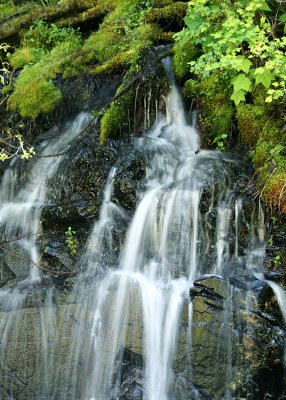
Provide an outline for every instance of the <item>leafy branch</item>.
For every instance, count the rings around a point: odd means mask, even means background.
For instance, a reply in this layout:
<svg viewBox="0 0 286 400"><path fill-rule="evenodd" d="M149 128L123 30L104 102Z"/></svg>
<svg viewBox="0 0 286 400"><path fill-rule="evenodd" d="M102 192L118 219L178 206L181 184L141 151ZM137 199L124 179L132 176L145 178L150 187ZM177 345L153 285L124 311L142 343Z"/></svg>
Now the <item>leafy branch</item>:
<svg viewBox="0 0 286 400"><path fill-rule="evenodd" d="M286 57L285 52L286 38L278 28L283 24L285 33L286 14L280 14L281 10L279 6L273 21L270 17L272 11L265 0L242 0L219 2L215 0L191 0L189 4L188 13L185 18L186 28L175 35L176 39L182 42L191 41L202 48L202 55L195 61L190 60L190 71L203 78L213 71L218 71L229 76L233 89L231 98L236 105L246 100L246 95L256 87L261 85L265 88L267 93L265 101L269 103L275 100L280 100L285 97L286 74Z"/></svg>

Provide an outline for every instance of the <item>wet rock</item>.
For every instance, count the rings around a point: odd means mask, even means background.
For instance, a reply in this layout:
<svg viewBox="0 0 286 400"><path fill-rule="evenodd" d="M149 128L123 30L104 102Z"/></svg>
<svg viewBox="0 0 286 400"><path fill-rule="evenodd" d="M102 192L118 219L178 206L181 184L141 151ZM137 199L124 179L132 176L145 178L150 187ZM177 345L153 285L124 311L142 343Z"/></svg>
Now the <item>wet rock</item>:
<svg viewBox="0 0 286 400"><path fill-rule="evenodd" d="M24 250L24 249L17 245L16 240L15 243L8 245L2 257L3 267L3 276L4 280L7 279L6 283L11 279L15 277L18 279L25 279L29 274L30 269L31 265L31 261L29 252Z"/></svg>
<svg viewBox="0 0 286 400"><path fill-rule="evenodd" d="M143 368L143 359L141 354L134 352L127 348L121 348L118 357L122 360L120 363L121 377L119 386L113 389L109 400L142 400L143 396L144 375Z"/></svg>
<svg viewBox="0 0 286 400"><path fill-rule="evenodd" d="M12 280L15 279L16 276L11 269L10 269L5 261L3 255L0 260L0 287L4 286L7 282Z"/></svg>
<svg viewBox="0 0 286 400"><path fill-rule="evenodd" d="M1 335L0 346L1 351L0 378L1 382L0 389L0 398L18 400L33 400L57 398L60 399L64 397L61 391L61 380L65 374L64 365L67 354L67 347L70 341L70 335L73 322L74 308L72 305L58 306L56 310L51 304L43 303L41 307L25 308L19 308L15 311L5 312L0 311L0 331ZM48 365L52 365L52 361L55 354L57 355L57 368L49 368ZM59 335L55 336L54 324L58 323ZM43 365L43 353L48 370L44 371L41 366ZM6 327L9 338L7 342L3 329ZM46 347L46 352L42 353L44 342ZM15 296L15 292L11 292L10 297ZM51 393L56 393L55 398ZM44 389L39 387L45 385ZM48 395L50 390L51 396ZM7 397L8 393L11 397Z"/></svg>
<svg viewBox="0 0 286 400"><path fill-rule="evenodd" d="M135 210L137 200L138 190L140 186L140 183L145 176L145 161L143 156L140 152L132 149L129 153L127 148L124 152L125 154L120 158L118 170L115 177L114 182L114 194L113 198L119 205L128 210L133 211Z"/></svg>
<svg viewBox="0 0 286 400"><path fill-rule="evenodd" d="M256 399L264 399L267 392L276 393L277 398L284 393L283 380L283 357L285 333L279 316L275 317L269 315L271 303L276 301L271 288L264 282L255 280L250 284L242 280L240 284L236 281L234 285L229 281L214 276L196 280L190 291L193 305L192 340L192 348L189 356L192 361L192 367L190 371L185 370L182 375L188 378L195 387L206 392L211 399L220 399L230 395L234 398L251 400Z"/></svg>
<svg viewBox="0 0 286 400"><path fill-rule="evenodd" d="M61 165L56 177L50 183L49 196L51 205L45 208L43 215L44 219L55 220L75 221L77 220L81 221L88 220L98 215L99 210L102 200L103 191L111 166L115 163L116 157L114 150L107 147L99 146L97 142L92 138L88 138L80 144L78 142L75 147Z"/></svg>
<svg viewBox="0 0 286 400"><path fill-rule="evenodd" d="M120 387L114 390L109 400L143 400L143 382L144 384L143 370L139 368L130 368L124 375Z"/></svg>

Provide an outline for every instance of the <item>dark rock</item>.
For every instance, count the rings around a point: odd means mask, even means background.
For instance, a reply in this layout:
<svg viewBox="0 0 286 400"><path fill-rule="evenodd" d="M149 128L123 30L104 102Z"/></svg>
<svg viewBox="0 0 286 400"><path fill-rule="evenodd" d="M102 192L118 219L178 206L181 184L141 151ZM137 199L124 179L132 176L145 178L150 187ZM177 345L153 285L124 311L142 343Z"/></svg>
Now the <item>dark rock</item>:
<svg viewBox="0 0 286 400"><path fill-rule="evenodd" d="M144 373L142 368L143 362L142 355L134 352L126 348L122 348L119 354L119 359L123 360L120 362L121 370L122 375L120 381L120 385L112 390L111 396L109 400L142 400L143 396Z"/></svg>
<svg viewBox="0 0 286 400"><path fill-rule="evenodd" d="M145 176L145 161L143 156L140 152L136 150L132 150L129 153L127 148L124 152L126 153L120 159L118 169L114 181L114 193L113 200L117 202L121 206L127 210L134 211L136 206L138 190L139 188L140 182Z"/></svg>
<svg viewBox="0 0 286 400"><path fill-rule="evenodd" d="M43 212L43 220L65 221L88 220L97 216L101 205L103 192L108 174L116 159L116 154L113 150L105 146L99 146L97 140L94 136L95 132L91 132L92 136L85 139L79 143L78 141L71 151L62 163L56 176L50 183L48 196L51 204Z"/></svg>
<svg viewBox="0 0 286 400"><path fill-rule="evenodd" d="M4 256L1 256L0 263L0 287L4 286L7 282L16 278L16 276L13 271L9 268L5 261Z"/></svg>
<svg viewBox="0 0 286 400"><path fill-rule="evenodd" d="M255 280L250 283L236 279L234 286L231 281L213 276L196 280L190 291L193 304L192 345L190 357L192 364L191 370L186 371L181 375L191 381L194 387L205 391L207 398L214 399L220 399L231 394L231 398L254 400L264 400L267 393L275 393L276 398L285 394L283 375L284 371L283 363L284 341L285 333L281 328L281 318L272 315L272 308L268 305L273 302L278 306L272 290L265 282Z"/></svg>

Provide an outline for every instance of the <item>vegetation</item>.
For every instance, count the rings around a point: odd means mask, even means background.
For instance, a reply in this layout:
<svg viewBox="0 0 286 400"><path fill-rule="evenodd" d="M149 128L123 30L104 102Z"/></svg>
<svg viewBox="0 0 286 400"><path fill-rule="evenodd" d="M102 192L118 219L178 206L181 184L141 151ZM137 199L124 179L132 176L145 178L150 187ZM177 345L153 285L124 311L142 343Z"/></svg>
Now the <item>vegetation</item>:
<svg viewBox="0 0 286 400"><path fill-rule="evenodd" d="M286 14L276 13L274 21L269 16L271 10L267 2L262 0L241 0L220 2L216 0L211 1L201 0L191 0L189 4L188 14L185 20L187 27L175 36L182 42L189 40L194 44L200 46L202 50L202 54L197 61L190 61L191 71L202 77L209 75L213 71L219 70L228 75L233 87L232 99L236 105L246 100L246 95L251 92L254 87L262 85L267 89L266 102L270 102L284 97L284 92L286 72L285 67L286 56L284 52L286 37L281 34L280 23L283 30Z"/></svg>
<svg viewBox="0 0 286 400"><path fill-rule="evenodd" d="M26 128L18 128L18 124L25 126L40 116L52 112L62 100L61 81L87 72L97 76L121 74L123 83L112 102L102 111L101 128L101 141L137 130L143 119L140 115L151 90L156 96L159 92L158 85L163 83L163 92L167 87L166 82L160 82L159 74L145 77L147 69L143 61L147 49L155 45L172 42L176 30L175 39L173 65L176 78L182 85L185 99L197 103L199 110L199 121L205 144L223 151L231 144L238 142L249 147L251 156L258 173L258 187L262 196L270 206L284 210L286 161L285 112L286 55L284 50L286 43L286 7L283 2L259 0L209 0L175 1L171 0L61 0L3 1L0 6L0 16L3 23L0 29L0 38L13 38L14 48L3 43L0 51L2 66L0 77L2 88L2 107L6 104L11 113L20 113L14 132L9 125L1 129L5 140L10 134L18 143L19 155L27 157L34 153L24 141L22 133ZM2 151L2 159L9 158L15 151L6 153Z"/></svg>
<svg viewBox="0 0 286 400"><path fill-rule="evenodd" d="M21 120L18 124L13 124L13 127L9 126L9 124L6 124L0 137L1 150L0 155L0 161L5 161L12 158L12 157L17 156L23 159L28 159L34 155L34 148L30 146L24 141L23 136L21 132L23 129L24 125ZM0 82L4 87L7 83L7 89L9 86L10 81L9 64L6 59L6 54L10 48L9 44L3 43L0 46L0 63L2 67L0 70Z"/></svg>
<svg viewBox="0 0 286 400"><path fill-rule="evenodd" d="M233 103L230 99L231 88L229 82L220 72L217 72L200 80L189 79L185 82L183 92L186 99L194 99L200 106L199 121L205 145L210 147L214 144L216 149L225 150L225 140L227 137L231 137L231 123L234 111Z"/></svg>
<svg viewBox="0 0 286 400"><path fill-rule="evenodd" d="M179 48L188 45L196 46L201 53L195 58L191 53L183 62L188 68L192 79L186 82L184 88L185 96L196 98L200 111L200 123L205 136L205 142L218 144L224 135L232 136L231 125L236 124L238 129L240 142L248 146L258 173L258 186L262 197L270 207L285 212L286 161L285 109L286 56L285 52L286 36L286 9L283 2L252 0L218 1L190 0L184 28L175 35ZM222 142L221 149L226 146Z"/></svg>
<svg viewBox="0 0 286 400"><path fill-rule="evenodd" d="M62 98L61 92L55 85L52 80L56 78L58 74L68 75L71 67L71 62L75 53L79 51L81 42L80 38L76 31L70 28L59 28L53 24L49 25L40 20L28 30L22 41L22 47L10 56L10 63L12 67L17 68L23 67L14 86L14 91L11 95L8 101L8 107L19 110L22 117L31 116L33 119L42 113L50 113Z"/></svg>
<svg viewBox="0 0 286 400"><path fill-rule="evenodd" d="M71 255L71 256L75 256L78 250L79 245L78 240L76 236L76 232L69 226L66 232L65 233L66 239L66 243Z"/></svg>

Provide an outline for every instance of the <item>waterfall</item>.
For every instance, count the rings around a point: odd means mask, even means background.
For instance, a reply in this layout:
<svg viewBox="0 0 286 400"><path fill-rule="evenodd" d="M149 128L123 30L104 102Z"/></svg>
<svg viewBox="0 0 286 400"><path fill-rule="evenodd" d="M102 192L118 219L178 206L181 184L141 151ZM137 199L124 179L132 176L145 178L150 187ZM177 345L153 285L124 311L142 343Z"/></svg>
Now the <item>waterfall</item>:
<svg viewBox="0 0 286 400"><path fill-rule="evenodd" d="M81 282L75 288L75 296L80 299L76 314L79 319L75 331L65 379L65 399L78 399L103 400L118 398L123 371L120 366L124 362L126 350L141 356L143 371L142 394L137 386L138 397L147 400L162 400L177 399L174 389L176 378L172 367L178 356L179 327L183 324L183 316L188 305L188 292L195 279L205 273L223 275L230 264L245 264L246 269L259 269L263 261L263 254L257 250L264 244L251 220L248 225L250 244L243 255L240 250L240 224L247 224L241 217L244 199L236 194L237 188L230 185L237 163L230 155L202 150L198 152L200 141L198 133L194 127L187 124L181 97L177 88L173 85L167 100L167 112L145 136L137 141L137 145L144 153L148 161L144 186L140 194L136 210L125 237L117 264L106 268L102 256L112 250L112 233L118 221L124 219L124 211L112 202L113 179L117 169L112 170L107 181L104 198L99 219L95 224L90 237L85 258L88 266L87 273L94 280L87 285ZM231 338L229 338L227 361L229 365L225 384L230 384L232 377ZM185 340L186 346L191 346L191 334L188 328ZM83 367L73 362L80 357ZM232 399L227 391L225 399ZM229 317L225 313L225 325ZM261 257L252 257L255 252ZM252 217L255 221L255 210Z"/></svg>
<svg viewBox="0 0 286 400"><path fill-rule="evenodd" d="M117 172L117 165L112 168L106 181L102 204L81 258L81 271L65 303L55 303L52 281L40 299L37 287L44 275L38 267L40 260L37 238L41 230L40 218L42 209L45 204L48 181L55 175L63 156L45 157L57 153L74 139L88 123L89 115L81 114L69 125L58 139L43 147L40 159L34 162L21 187L16 165L7 170L2 180L0 213L1 227L6 240L12 243L10 252L20 256L23 269L14 269L19 281L12 287L0 290L0 303L1 311L0 328L4 335L1 340L1 356L2 370L14 359L8 352L17 352L16 342L24 342L28 352L34 335L37 339L37 359L23 365L31 379L35 379L36 393L21 393L15 400L95 400L135 399L152 400L220 399L231 400L239 397L233 394L235 376L245 369L240 357L233 349L242 345L235 324L245 325L245 336L250 330L243 318L248 311L259 314L253 295L253 283L263 285L263 259L264 255L263 212L260 204L250 207L247 178L237 160L230 154L200 149L200 137L195 127L188 124L179 90L175 85L168 64L167 69L172 86L166 102L166 116L158 116L154 127L142 137L135 140L135 145L146 157L146 176L141 186L136 209L132 218L114 199L114 182ZM215 328L211 354L220 376L221 393L208 398L201 382L195 383L200 367L196 350L208 321L203 319L210 308L219 314L220 322L210 321ZM189 300L198 293L201 297L207 292L211 297L198 321L198 306ZM239 274L245 287L245 298L239 298L239 287L230 284ZM278 297L279 304L284 308L285 299L275 284L269 284ZM2 379L7 387L13 376L2 371ZM119 238L119 255L115 254L115 233ZM36 315L29 305L32 300L38 308ZM11 389L6 398L15 398ZM210 287L204 286L204 280L212 282ZM121 229L122 225L128 225L126 232ZM123 385L129 380L128 390ZM23 314L26 319L23 327Z"/></svg>
<svg viewBox="0 0 286 400"><path fill-rule="evenodd" d="M0 344L1 348L0 358L2 370L2 380L7 383L11 377L11 372L7 368L11 359L18 351L16 343L24 343L27 353L32 345L31 338L36 336L37 359L24 361L19 353L19 363L24 370L28 371L32 369L38 383L38 387L36 395L38 399L50 390L53 378L51 372L54 367L55 357L49 350L49 341L57 339L56 313L53 301L53 287L46 289L45 299L41 299L42 295L37 289L37 285L41 285L43 274L40 268L40 257L38 247L38 240L41 230L41 213L46 201L46 196L48 181L55 175L60 163L63 159L69 145L81 132L87 125L90 119L89 114L82 113L71 123L67 124L63 130L56 128L49 133L55 138L49 142L44 141L40 147L39 157L32 161L31 169L21 177L13 162L4 175L0 191L1 195L0 215L1 231L5 251L4 256L9 257L9 265L15 265L14 273L17 279L16 284L10 288L0 290L0 307L1 313L0 328L3 333ZM37 314L30 311L31 303L39 306ZM13 398L13 392L7 391L12 396L6 398ZM21 182L21 186L17 184L17 178Z"/></svg>

